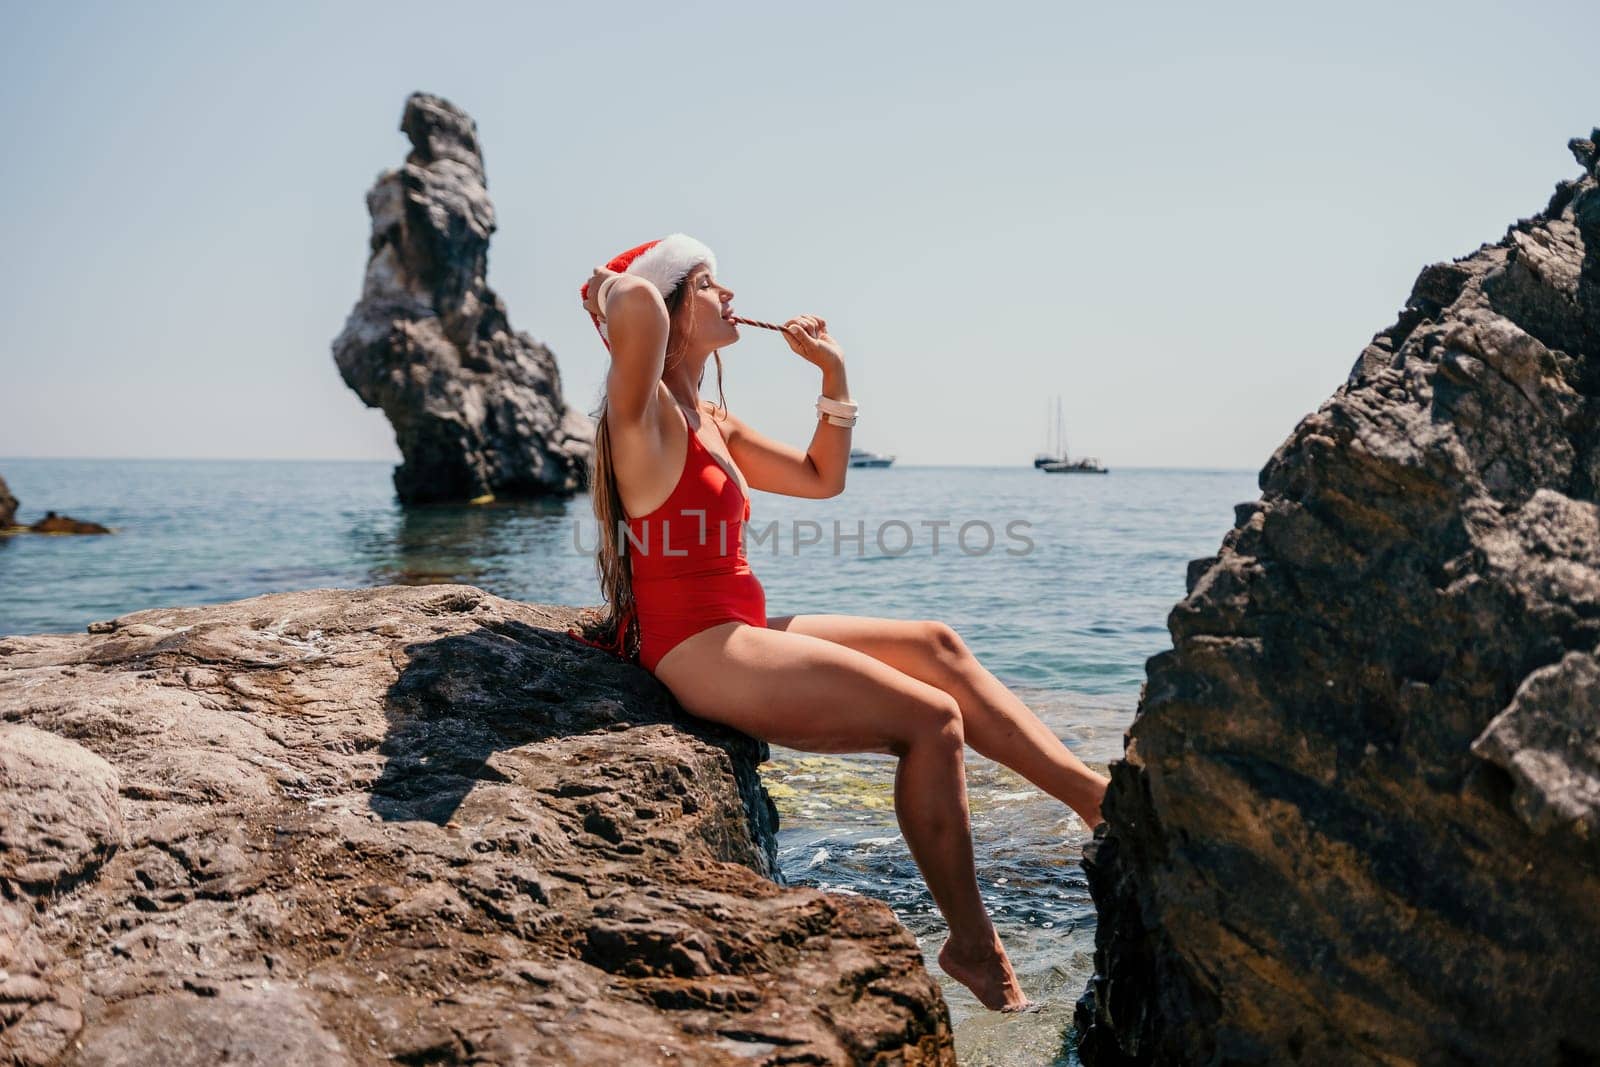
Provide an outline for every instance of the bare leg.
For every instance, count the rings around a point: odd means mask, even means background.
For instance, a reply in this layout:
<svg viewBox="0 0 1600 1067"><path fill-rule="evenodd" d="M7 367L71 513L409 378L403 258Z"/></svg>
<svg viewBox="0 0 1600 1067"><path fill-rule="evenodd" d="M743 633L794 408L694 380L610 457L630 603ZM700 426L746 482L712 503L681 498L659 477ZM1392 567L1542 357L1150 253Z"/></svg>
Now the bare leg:
<svg viewBox="0 0 1600 1067"><path fill-rule="evenodd" d="M667 652L654 672L688 712L796 750L819 752L887 751L899 757L895 782L895 810L905 839L952 934L940 956L940 965L989 1008L1015 1010L1026 1001L982 902L975 871L964 771L965 739L959 705L951 695L853 649L819 638L727 622L698 633Z"/></svg>
<svg viewBox="0 0 1600 1067"><path fill-rule="evenodd" d="M984 906L976 877L964 767L964 741L958 712L951 716L947 728L920 736L900 757L895 776L895 806L904 837L952 933L937 957L941 968L972 991L979 1001L991 1009L1014 1010L1025 1004L1025 997Z"/></svg>
<svg viewBox="0 0 1600 1067"><path fill-rule="evenodd" d="M965 719L970 713L968 737L976 751L1012 769L1073 809L1091 829L1103 821L1101 805L1109 779L1086 766L1024 703L969 653L965 663L958 665L948 691L957 698Z"/></svg>
<svg viewBox="0 0 1600 1067"><path fill-rule="evenodd" d="M952 628L941 622L830 614L808 614L769 618L770 628L812 635L853 648L953 695L961 709L967 743L983 755L1010 768L1074 810L1091 829L1103 820L1100 807L1109 779L1089 768L1013 693L977 660Z"/></svg>

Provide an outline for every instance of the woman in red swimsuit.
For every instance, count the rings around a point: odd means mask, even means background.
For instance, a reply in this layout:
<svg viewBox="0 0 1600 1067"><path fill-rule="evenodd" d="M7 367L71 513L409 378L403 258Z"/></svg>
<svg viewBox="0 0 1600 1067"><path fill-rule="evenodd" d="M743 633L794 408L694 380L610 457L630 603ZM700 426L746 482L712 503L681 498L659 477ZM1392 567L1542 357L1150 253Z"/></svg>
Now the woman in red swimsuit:
<svg viewBox="0 0 1600 1067"><path fill-rule="evenodd" d="M1084 765L1026 706L975 659L956 632L943 622L824 614L767 615L764 593L746 558L742 527L750 514L749 487L811 499L835 496L844 488L852 429L821 419L806 451L764 436L724 409L698 397L705 363L715 357L721 393L721 349L740 339L731 308L733 292L717 280L715 258L705 245L682 233L624 251L593 274L581 296L612 356L595 442L591 489L601 530L597 565L610 613L595 643L648 668L689 712L791 749L816 752L884 752L896 754L895 809L905 840L951 930L937 962L990 1008L1013 1011L1028 1005L981 899L975 873L964 772L964 745L1015 770L1096 826L1107 780ZM801 316L784 323L787 344L821 371L823 395L848 401L843 353L819 317Z"/></svg>

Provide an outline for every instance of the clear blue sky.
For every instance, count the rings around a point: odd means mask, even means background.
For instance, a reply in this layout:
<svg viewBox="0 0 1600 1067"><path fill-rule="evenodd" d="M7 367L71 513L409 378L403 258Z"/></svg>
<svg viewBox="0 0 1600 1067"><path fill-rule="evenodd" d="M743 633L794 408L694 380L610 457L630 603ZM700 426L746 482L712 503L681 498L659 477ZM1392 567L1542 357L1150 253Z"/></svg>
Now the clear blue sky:
<svg viewBox="0 0 1600 1067"><path fill-rule="evenodd" d="M1563 143L1600 123L1600 4L1273 4L539 4L40 4L6 1L0 69L7 105L0 117L0 229L8 249L0 269L0 456L399 458L387 421L342 385L329 349L360 290L368 232L364 193L408 148L397 127L407 93L421 89L449 98L477 119L498 219L488 280L507 302L513 324L553 347L571 403L594 409L607 357L575 295L591 266L640 241L682 229L714 247L743 314L768 319L819 313L843 345L860 417L854 441L913 463L1026 463L1043 443L1050 398L1063 393L1070 449L1118 465L1258 468L1298 421L1338 386L1369 336L1390 323L1421 266L1467 253L1542 206L1557 180L1578 173ZM749 330L724 356L728 403L760 429L804 447L813 429L817 373L766 331Z"/></svg>

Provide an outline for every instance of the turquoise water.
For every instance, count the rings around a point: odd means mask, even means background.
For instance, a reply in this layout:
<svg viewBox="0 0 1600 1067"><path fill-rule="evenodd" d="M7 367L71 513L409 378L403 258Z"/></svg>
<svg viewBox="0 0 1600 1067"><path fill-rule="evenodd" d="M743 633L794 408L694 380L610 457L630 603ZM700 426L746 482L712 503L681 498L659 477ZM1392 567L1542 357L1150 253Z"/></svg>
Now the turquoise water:
<svg viewBox="0 0 1600 1067"><path fill-rule="evenodd" d="M1029 467L899 467L853 470L845 493L824 501L751 493L753 535L775 523L746 550L766 589L769 615L824 612L946 620L982 661L1092 766L1117 758L1150 656L1170 646L1164 618L1183 592L1187 560L1214 553L1233 520L1233 504L1258 497L1255 472L1116 468L1108 475L1043 474ZM110 537L0 536L0 634L79 630L92 621L148 607L218 602L287 589L462 581L513 599L581 605L599 600L591 555L596 529L587 500L403 509L396 505L387 462L168 461L3 459L0 472L21 502L19 521L32 522L49 509L114 527ZM873 755L819 757L777 748L763 772L781 812L780 858L789 881L884 898L923 945L951 1005L962 1064L1072 1063L1063 1048L1073 1003L1092 968L1094 914L1078 859L1088 830L1069 810L1006 769L969 751L968 781L981 886L1027 993L1048 1003L1041 1013L1013 1016L988 1014L932 964L945 931L896 828L892 806L893 758ZM863 533L862 543L833 539L835 521L843 534Z"/></svg>

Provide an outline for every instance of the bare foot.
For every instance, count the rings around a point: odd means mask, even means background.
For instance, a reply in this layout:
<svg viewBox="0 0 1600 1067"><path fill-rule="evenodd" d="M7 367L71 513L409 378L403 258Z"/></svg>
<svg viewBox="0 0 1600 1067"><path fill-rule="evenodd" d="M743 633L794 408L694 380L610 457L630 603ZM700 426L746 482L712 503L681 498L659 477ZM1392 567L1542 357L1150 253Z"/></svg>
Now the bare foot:
<svg viewBox="0 0 1600 1067"><path fill-rule="evenodd" d="M1030 1005L1021 988L997 935L993 935L989 945L961 946L952 939L946 941L938 954L938 964L944 972L967 987L986 1008L1008 1012L1026 1010Z"/></svg>

